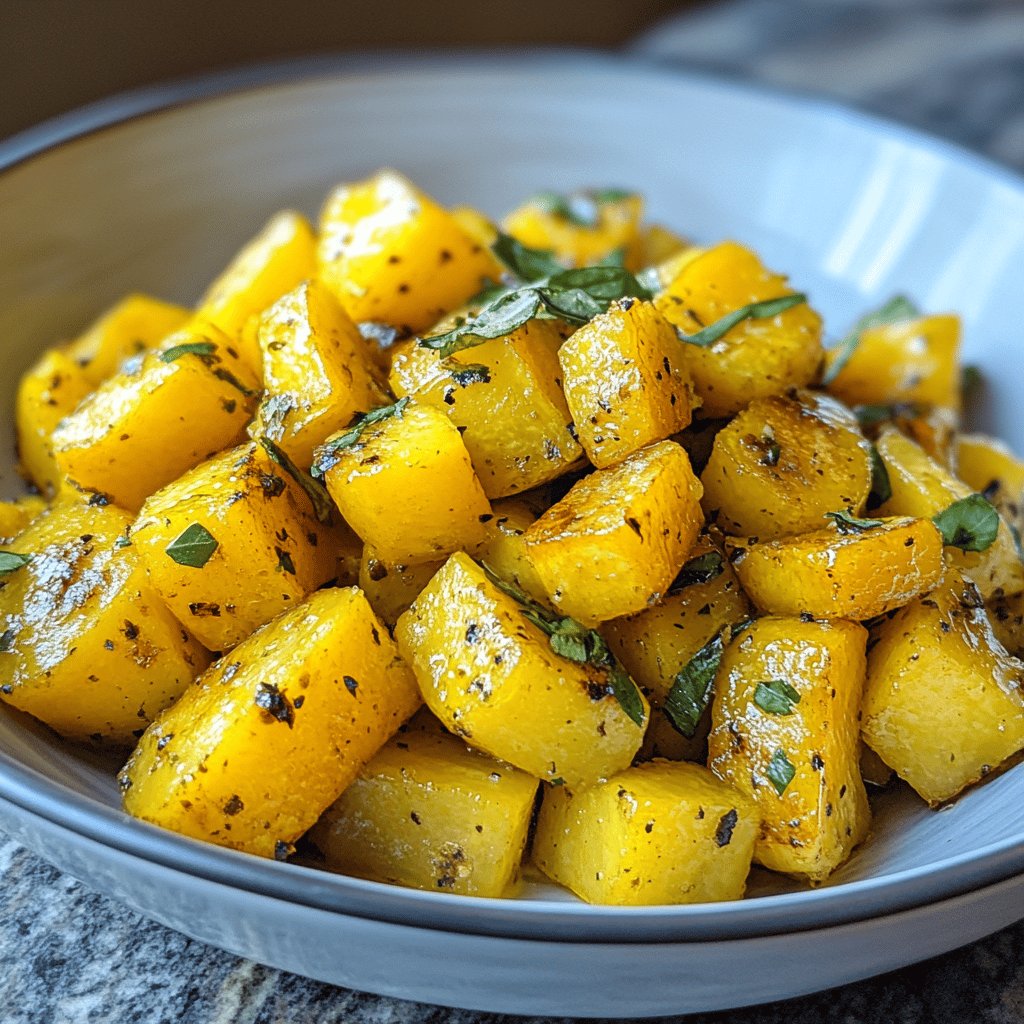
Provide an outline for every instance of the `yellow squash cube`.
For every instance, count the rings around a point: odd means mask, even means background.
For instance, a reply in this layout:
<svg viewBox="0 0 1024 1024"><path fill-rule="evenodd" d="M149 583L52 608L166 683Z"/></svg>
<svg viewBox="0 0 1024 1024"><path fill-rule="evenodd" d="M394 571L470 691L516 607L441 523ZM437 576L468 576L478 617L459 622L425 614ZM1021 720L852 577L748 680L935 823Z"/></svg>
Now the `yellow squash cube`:
<svg viewBox="0 0 1024 1024"><path fill-rule="evenodd" d="M1020 529L1024 528L1024 463L1000 440L982 435L960 435L957 445L957 474L972 490L984 494L997 508L1007 521Z"/></svg>
<svg viewBox="0 0 1024 1024"><path fill-rule="evenodd" d="M152 495L145 503L131 531L131 539L147 569L151 583L180 621L211 650L228 650L278 614L300 603L307 594L334 575L336 556L329 533L316 521L306 495L290 475L275 465L259 445L251 443L215 456Z"/></svg>
<svg viewBox="0 0 1024 1024"><path fill-rule="evenodd" d="M988 617L994 633L1000 644L1012 655L1017 658L1024 658L1024 593L1011 596L1004 596L993 599L987 606Z"/></svg>
<svg viewBox="0 0 1024 1024"><path fill-rule="evenodd" d="M331 437L318 453L314 470L322 476L331 496L352 529L386 562L410 564L438 560L458 549L472 550L485 539L485 525L492 513L459 432L443 413L427 405L404 405L405 399L394 405L392 415L364 426L355 438L350 431ZM337 447L338 440L351 439L344 447Z"/></svg>
<svg viewBox="0 0 1024 1024"><path fill-rule="evenodd" d="M69 415L92 390L92 385L81 366L64 349L50 349L20 378L15 405L15 423L21 472L47 496L52 497L62 488L63 478L53 453L53 433L63 418Z"/></svg>
<svg viewBox="0 0 1024 1024"><path fill-rule="evenodd" d="M704 762L706 758L706 738L710 723L710 703L696 721L680 722L683 732L669 719L665 706L678 674L707 643L724 630L750 617L751 609L729 562L706 534L696 541L685 564L661 602L634 615L604 623L601 630L613 652L649 698L652 706L652 717L643 748L643 755Z"/></svg>
<svg viewBox="0 0 1024 1024"><path fill-rule="evenodd" d="M0 698L70 738L127 746L156 715L175 700L210 661L206 651L184 631L149 584L135 548L125 544L130 517L117 508L67 496L36 518L7 548L30 557L29 562L3 578L0 599Z"/></svg>
<svg viewBox="0 0 1024 1024"><path fill-rule="evenodd" d="M660 224L651 224L641 228L639 239L630 254L635 263L629 265L635 269L659 266L666 263L690 247L690 243L682 236Z"/></svg>
<svg viewBox="0 0 1024 1024"><path fill-rule="evenodd" d="M698 903L739 899L743 896L760 823L757 806L752 800L699 765L656 760L630 768L590 788L579 790L566 786L546 786L533 846L533 859L546 874L589 903L628 906Z"/></svg>
<svg viewBox="0 0 1024 1024"><path fill-rule="evenodd" d="M29 495L12 501L0 501L0 536L5 542L12 539L25 528L46 509L47 504L44 499L33 495Z"/></svg>
<svg viewBox="0 0 1024 1024"><path fill-rule="evenodd" d="M592 464L602 468L616 463L636 450L684 429L690 423L693 401L692 386L674 329L651 303L625 298L574 332L559 350L566 400L576 426L578 437Z"/></svg>
<svg viewBox="0 0 1024 1024"><path fill-rule="evenodd" d="M377 751L421 703L415 682L386 631L357 588L323 590L272 622L212 666L183 697L148 729L119 777L128 813L181 834L266 857L286 858L294 841L312 826Z"/></svg>
<svg viewBox="0 0 1024 1024"><path fill-rule="evenodd" d="M937 588L874 627L863 705L863 735L867 744L929 803L938 806L1024 751L1024 664L1008 655L994 636L976 587L953 569Z"/></svg>
<svg viewBox="0 0 1024 1024"><path fill-rule="evenodd" d="M955 502L973 493L971 488L955 477L914 442L893 428L886 428L879 436L876 447L886 467L892 491L891 497L878 511L879 515L930 518L942 512ZM1001 519L995 541L982 552L963 551L950 547L946 549L946 560L975 583L985 599L1000 595L1013 595L1024 591L1024 570L1013 534L1005 520Z"/></svg>
<svg viewBox="0 0 1024 1024"><path fill-rule="evenodd" d="M358 570L358 583L376 613L389 627L393 626L444 563L437 561L409 565L402 563L388 563L381 559L372 547L364 544Z"/></svg>
<svg viewBox="0 0 1024 1024"><path fill-rule="evenodd" d="M52 434L58 469L81 489L100 491L124 508L135 511L149 495L217 452L240 442L256 400L255 379L233 354L227 338L213 327L193 327L170 336L160 350L135 359L95 391Z"/></svg>
<svg viewBox="0 0 1024 1024"><path fill-rule="evenodd" d="M869 328L861 332L859 341L828 386L829 391L850 405L885 405L895 403L921 403L959 411L961 403L959 350L960 344L960 319L954 315L935 315ZM830 351L830 362L834 362L838 349Z"/></svg>
<svg viewBox="0 0 1024 1024"><path fill-rule="evenodd" d="M396 172L385 170L362 182L341 185L328 197L321 215L317 273L355 321L385 322L409 335L424 330L448 312L463 304L490 280L497 280L501 269L486 246L464 230L457 219Z"/></svg>
<svg viewBox="0 0 1024 1024"><path fill-rule="evenodd" d="M86 376L94 388L119 371L124 360L155 347L167 336L185 326L192 314L187 308L173 304L142 294L130 294L110 308L65 350L80 364Z"/></svg>
<svg viewBox="0 0 1024 1024"><path fill-rule="evenodd" d="M701 415L719 418L736 413L754 399L783 394L791 388L806 386L817 377L823 358L820 317L804 302L770 318L744 319L707 347L683 343L681 356L702 402ZM767 270L754 253L734 242L726 242L702 252L693 259L683 259L677 275L656 299L656 306L671 323L690 336L746 305L794 294L785 277Z"/></svg>
<svg viewBox="0 0 1024 1024"><path fill-rule="evenodd" d="M514 497L501 500L493 504L493 517L487 524L487 534L485 542L478 550L478 560L500 577L516 586L533 600L545 604L549 603L547 594L529 556L525 532L537 520L538 512L529 497Z"/></svg>
<svg viewBox="0 0 1024 1024"><path fill-rule="evenodd" d="M398 397L412 395L418 404L428 404L445 413L460 430L483 489L491 499L530 489L563 475L580 457L583 452L573 435L570 415L561 386L562 375L557 353L563 338L562 330L554 321L533 319L506 336L444 358L435 351L410 342L398 347L391 366L390 385Z"/></svg>
<svg viewBox="0 0 1024 1024"><path fill-rule="evenodd" d="M536 778L470 748L429 720L418 716L381 749L308 835L330 869L379 881L427 890L495 898L508 895L518 877L538 784Z"/></svg>
<svg viewBox="0 0 1024 1024"><path fill-rule="evenodd" d="M446 727L476 747L539 778L562 779L573 786L590 784L628 766L640 745L648 715L647 702L624 673L620 682L609 668L556 655L548 635L527 616L530 610L502 589L469 557L461 553L452 556L400 619L394 632L402 653L412 667L428 706Z"/></svg>
<svg viewBox="0 0 1024 1024"><path fill-rule="evenodd" d="M552 251L557 259L570 266L587 266L618 250L624 250L630 267L638 263L629 257L641 248L640 225L643 214L643 200L639 195L616 189L600 190L584 190L565 196L548 193L538 194L508 214L503 221L504 229L527 246Z"/></svg>
<svg viewBox="0 0 1024 1024"><path fill-rule="evenodd" d="M729 535L756 537L760 539L784 537L821 528L826 513L849 510L856 516L863 510L871 488L870 447L851 412L829 396L800 392L791 396L756 399L716 435L710 458L701 477L704 488L704 507L709 519Z"/></svg>
<svg viewBox="0 0 1024 1024"><path fill-rule="evenodd" d="M293 211L282 211L271 218L259 233L242 248L209 287L198 305L197 317L215 325L239 346L240 355L253 373L259 376L261 369L261 354L251 329L246 328L250 321L303 281L315 275L316 239L312 228L305 216Z"/></svg>
<svg viewBox="0 0 1024 1024"><path fill-rule="evenodd" d="M369 347L357 328L331 293L320 282L308 281L279 299L260 318L259 335L265 393L250 432L254 439L264 435L276 443L300 467L309 468L315 447L331 434L349 425L354 417L386 402Z"/></svg>
<svg viewBox="0 0 1024 1024"><path fill-rule="evenodd" d="M761 610L775 615L799 616L803 612L817 617L865 620L903 606L938 583L944 572L942 535L929 519L898 518L864 520L875 525L866 528L853 526L841 519L831 527L789 538L733 547L732 561L744 590Z"/></svg>
<svg viewBox="0 0 1024 1024"><path fill-rule="evenodd" d="M753 798L759 807L762 825L754 859L766 867L821 882L843 862L868 832L870 814L860 770L859 710L864 681L866 629L848 621L807 621L797 618L768 617L757 620L742 631L726 649L718 670L709 741L709 768Z"/></svg>

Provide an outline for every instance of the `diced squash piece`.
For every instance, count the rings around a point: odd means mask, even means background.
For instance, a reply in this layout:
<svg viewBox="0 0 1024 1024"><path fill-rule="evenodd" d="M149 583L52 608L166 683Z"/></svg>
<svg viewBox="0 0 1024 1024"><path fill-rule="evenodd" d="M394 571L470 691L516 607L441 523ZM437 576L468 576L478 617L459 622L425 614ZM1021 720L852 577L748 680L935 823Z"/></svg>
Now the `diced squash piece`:
<svg viewBox="0 0 1024 1024"><path fill-rule="evenodd" d="M247 323L303 281L315 275L316 238L309 222L301 213L285 210L274 215L254 238L247 242L210 286L199 303L196 316L215 325L239 346L240 355L253 373L259 377L261 370L261 351L253 343L252 330L246 330Z"/></svg>
<svg viewBox="0 0 1024 1024"><path fill-rule="evenodd" d="M15 410L18 451L22 473L46 495L52 497L62 488L63 476L57 465L53 451L53 432L64 417L68 416L92 390L92 385L80 365L63 350L51 348L19 380Z"/></svg>
<svg viewBox="0 0 1024 1024"><path fill-rule="evenodd" d="M309 839L324 856L327 868L375 880L426 890L495 898L508 894L518 877L538 783L534 777L467 747L464 742L417 717L381 749L309 834Z"/></svg>
<svg viewBox="0 0 1024 1024"><path fill-rule="evenodd" d="M215 328L194 326L170 336L160 350L130 361L121 372L103 384L54 430L54 451L60 472L81 488L101 492L123 508L137 511L146 497L222 449L241 442L255 402L255 380L243 364L232 355L229 340Z"/></svg>
<svg viewBox="0 0 1024 1024"><path fill-rule="evenodd" d="M300 603L307 593L334 576L336 556L327 533L314 517L306 496L293 478L274 464L258 444L250 443L215 456L150 496L131 529L131 540L146 567L152 585L179 620L211 650L229 650L274 616Z"/></svg>
<svg viewBox="0 0 1024 1024"><path fill-rule="evenodd" d="M493 519L488 522L486 540L478 551L478 559L501 578L510 582L536 601L543 604L548 604L547 594L529 556L526 539L526 531L537 520L537 512L529 498L513 497L497 502L493 505Z"/></svg>
<svg viewBox="0 0 1024 1024"><path fill-rule="evenodd" d="M820 882L848 858L853 849L867 835L870 813L859 767L860 745L858 717L865 672L866 630L858 624L840 620L828 622L766 616L745 628L725 650L717 675L709 747L709 768L757 801L763 824L753 857L766 867Z"/></svg>
<svg viewBox="0 0 1024 1024"><path fill-rule="evenodd" d="M934 315L868 328L860 333L860 339L834 378L828 385L828 390L849 405L885 405L893 403L923 403L959 411L961 403L959 348L961 331L959 317L952 315ZM833 364L840 350L834 349L828 353L828 363Z"/></svg>
<svg viewBox="0 0 1024 1024"><path fill-rule="evenodd" d="M798 616L805 612L815 617L865 620L902 606L937 585L944 572L942 535L929 519L896 518L865 520L879 525L864 529L839 523L800 536L733 547L732 562L744 590L761 610L776 615Z"/></svg>
<svg viewBox="0 0 1024 1024"><path fill-rule="evenodd" d="M341 185L330 194L321 213L319 246L317 250L318 274L355 321L387 322L405 334L418 333L480 291L488 279L497 280L502 271L487 247L461 226L460 221L394 171L385 170L364 181Z"/></svg>
<svg viewBox="0 0 1024 1024"><path fill-rule="evenodd" d="M682 236L660 224L651 224L641 228L637 242L632 251L631 255L634 261L633 269L653 267L666 263L690 247L690 243Z"/></svg>
<svg viewBox="0 0 1024 1024"><path fill-rule="evenodd" d="M804 302L773 317L744 319L707 347L683 343L682 358L702 402L701 416L720 417L738 412L752 400L785 393L790 388L806 386L816 378L823 358L820 316ZM726 242L705 251L692 260L683 260L677 275L656 299L656 305L671 323L691 335L747 305L793 294L784 276L768 271L753 252L733 242Z"/></svg>
<svg viewBox="0 0 1024 1024"><path fill-rule="evenodd" d="M387 402L376 376L378 372L366 341L332 294L319 281L307 281L280 298L260 317L259 334L265 392L250 432L255 439L264 435L281 447L296 464L305 469L311 464L314 448L329 435L349 425L357 415Z"/></svg>
<svg viewBox="0 0 1024 1024"><path fill-rule="evenodd" d="M987 606L988 617L994 633L1000 644L1014 657L1024 658L1024 593L1015 595L997 597L991 600Z"/></svg>
<svg viewBox="0 0 1024 1024"><path fill-rule="evenodd" d="M885 428L875 444L886 468L892 491L891 497L876 513L881 516L911 516L931 519L957 501L973 493L970 487L958 479L921 449L917 444L893 428ZM1001 520L995 541L982 552L967 552L951 547L946 549L946 560L975 583L985 599L1001 594L1012 595L1024 591L1024 570L1012 532L1005 520Z"/></svg>
<svg viewBox="0 0 1024 1024"><path fill-rule="evenodd" d="M78 362L93 388L118 372L124 360L155 347L167 336L183 327L192 315L189 309L142 294L130 294L110 308L66 349L67 353Z"/></svg>
<svg viewBox="0 0 1024 1024"><path fill-rule="evenodd" d="M309 829L421 702L415 683L386 630L357 588L321 590L250 637L211 667L181 699L149 728L119 777L126 810L136 817L189 836L266 857L286 858L294 841Z"/></svg>
<svg viewBox="0 0 1024 1024"><path fill-rule="evenodd" d="M390 627L394 625L400 616L412 603L444 562L435 561L409 565L402 563L388 563L379 558L375 550L370 545L364 545L358 572L358 583L377 615Z"/></svg>
<svg viewBox="0 0 1024 1024"><path fill-rule="evenodd" d="M430 406L397 404L393 415L365 427L354 443L334 451L331 438L319 452L315 469L322 474L328 490L348 524L385 562L411 564L438 560L458 549L472 550L484 540L491 509L458 430L444 414Z"/></svg>
<svg viewBox="0 0 1024 1024"><path fill-rule="evenodd" d="M483 489L491 499L523 491L559 477L581 457L582 450L571 432L571 418L561 386L562 375L557 353L564 336L555 321L534 319L510 334L442 359L437 352L410 341L397 348L392 364L389 384L398 397L413 395L418 403L430 405L445 413L460 430Z"/></svg>
<svg viewBox="0 0 1024 1024"><path fill-rule="evenodd" d="M631 614L656 603L667 590L693 546L702 524L700 481L693 475L685 450L672 441L662 441L638 451L613 467L596 471L574 485L567 495L544 513L525 533L529 556L554 607L588 625Z"/></svg>
<svg viewBox="0 0 1024 1024"><path fill-rule="evenodd" d="M760 823L758 809L752 800L699 765L655 760L629 769L582 791L568 786L546 786L533 847L534 861L548 876L590 903L629 906L710 902L742 898Z"/></svg>
<svg viewBox="0 0 1024 1024"><path fill-rule="evenodd" d="M30 495L11 501L0 501L0 539L10 540L23 530L39 515L47 508L46 500L40 497Z"/></svg>
<svg viewBox="0 0 1024 1024"><path fill-rule="evenodd" d="M683 735L672 723L665 711L665 704L678 674L704 646L726 627L734 625L749 617L751 608L739 585L731 566L708 536L703 534L695 543L684 566L661 602L634 615L604 623L601 630L609 645L631 676L645 692L652 704L652 719L644 742L643 755L705 762L707 733L710 726L710 705L701 717L691 736Z"/></svg>
<svg viewBox="0 0 1024 1024"><path fill-rule="evenodd" d="M693 400L692 385L681 355L681 345L671 326L651 303L625 298L574 332L559 351L566 400L581 444L593 464L601 468L617 463L636 450L684 429L690 423Z"/></svg>
<svg viewBox="0 0 1024 1024"><path fill-rule="evenodd" d="M860 771L865 784L879 789L887 787L896 777L896 773L868 746L862 741L860 755Z"/></svg>
<svg viewBox="0 0 1024 1024"><path fill-rule="evenodd" d="M127 745L205 669L210 660L204 649L184 631L150 586L136 549L124 544L131 516L113 506L91 505L79 496L66 496L42 513L7 548L32 558L4 578L0 600L0 699L42 720L59 733L72 739Z"/></svg>
<svg viewBox="0 0 1024 1024"><path fill-rule="evenodd" d="M855 516L863 510L871 487L870 447L860 432L855 418L844 406L828 396L802 392L793 395L757 399L716 435L711 456L701 478L704 488L704 507L709 519L728 534L762 539L783 537L820 529L828 512L851 510Z"/></svg>
<svg viewBox="0 0 1024 1024"><path fill-rule="evenodd" d="M691 245L686 245L677 251L669 254L657 262L653 268L653 274L658 284L656 291L663 292L679 275L685 266L705 253L706 249Z"/></svg>
<svg viewBox="0 0 1024 1024"><path fill-rule="evenodd" d="M1024 663L1007 655L993 633L976 586L953 569L935 590L874 627L863 706L863 735L866 743L931 805L940 805L1014 758L1024 749Z"/></svg>
<svg viewBox="0 0 1024 1024"><path fill-rule="evenodd" d="M472 207L460 206L451 209L451 215L467 235L481 245L489 248L497 238L498 229L486 214Z"/></svg>
<svg viewBox="0 0 1024 1024"><path fill-rule="evenodd" d="M584 266L592 264L617 250L625 250L627 262L630 266L638 265L636 259L629 258L640 245L640 224L643 214L643 200L639 195L615 189L579 191L563 197L548 193L538 194L508 214L503 221L504 230L528 246L553 252L557 259L571 266Z"/></svg>
<svg viewBox="0 0 1024 1024"><path fill-rule="evenodd" d="M1024 528L1024 463L1000 440L982 435L960 435L957 446L958 456L957 475L973 490L986 496L997 508L1008 522L1020 529Z"/></svg>
<svg viewBox="0 0 1024 1024"><path fill-rule="evenodd" d="M467 555L458 552L439 570L397 624L395 635L404 657L413 668L428 707L448 729L465 738L471 745L540 778L561 779L572 785L588 785L628 766L641 743L648 714L647 702L630 681L629 692L621 697L639 710L640 723L629 716L612 686L609 670L557 656L546 634L525 615L522 604L498 587Z"/></svg>

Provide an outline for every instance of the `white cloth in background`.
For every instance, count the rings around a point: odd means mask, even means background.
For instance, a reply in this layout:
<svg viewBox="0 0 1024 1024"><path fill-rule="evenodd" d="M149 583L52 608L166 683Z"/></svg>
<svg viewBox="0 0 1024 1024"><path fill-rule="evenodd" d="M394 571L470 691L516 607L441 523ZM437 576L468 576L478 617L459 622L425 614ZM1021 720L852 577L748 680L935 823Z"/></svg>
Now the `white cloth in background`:
<svg viewBox="0 0 1024 1024"><path fill-rule="evenodd" d="M629 47L633 53L684 66L705 69L837 98L957 141L1013 166L1024 169L1024 0L728 0L672 17L637 37Z"/></svg>

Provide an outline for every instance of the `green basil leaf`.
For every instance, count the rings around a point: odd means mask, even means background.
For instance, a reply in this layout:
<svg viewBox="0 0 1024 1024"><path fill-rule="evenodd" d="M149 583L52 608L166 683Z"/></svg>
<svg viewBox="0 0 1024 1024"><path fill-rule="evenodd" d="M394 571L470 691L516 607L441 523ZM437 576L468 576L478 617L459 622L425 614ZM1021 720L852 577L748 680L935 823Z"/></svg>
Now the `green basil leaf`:
<svg viewBox="0 0 1024 1024"><path fill-rule="evenodd" d="M831 519L840 533L846 535L862 533L885 524L882 519L863 519L853 516L851 512L847 511L828 512L824 514L824 518Z"/></svg>
<svg viewBox="0 0 1024 1024"><path fill-rule="evenodd" d="M532 288L523 288L504 294L477 314L446 333L419 339L418 346L438 351L444 358L459 351L476 346L484 341L507 336L535 317L540 311L542 304L539 292Z"/></svg>
<svg viewBox="0 0 1024 1024"><path fill-rule="evenodd" d="M580 190L564 195L551 191L544 191L532 196L530 202L545 212L561 218L577 226L588 228L597 227L600 221L600 207L607 204L621 202L635 194L628 191L616 188Z"/></svg>
<svg viewBox="0 0 1024 1024"><path fill-rule="evenodd" d="M770 713L785 716L791 715L801 699L799 692L783 680L777 679L757 683L754 694L754 703L763 710Z"/></svg>
<svg viewBox="0 0 1024 1024"><path fill-rule="evenodd" d="M982 494L973 494L955 502L946 509L933 517L933 522L942 534L944 544L968 552L979 552L987 550L997 538L1000 522L998 511Z"/></svg>
<svg viewBox="0 0 1024 1024"><path fill-rule="evenodd" d="M895 403L880 405L858 405L853 410L861 427L870 427L899 418L915 418L924 414L927 410L924 406L914 403Z"/></svg>
<svg viewBox="0 0 1024 1024"><path fill-rule="evenodd" d="M621 202L633 197L637 193L625 189L610 187L605 188L590 190L590 194L594 201L602 205Z"/></svg>
<svg viewBox="0 0 1024 1024"><path fill-rule="evenodd" d="M626 256L626 246L621 246L612 250L596 261L593 265L596 266L624 267Z"/></svg>
<svg viewBox="0 0 1024 1024"><path fill-rule="evenodd" d="M216 352L217 346L211 342L199 342L185 343L174 346L160 353L159 358L165 363L171 363L188 354L204 357L212 356Z"/></svg>
<svg viewBox="0 0 1024 1024"><path fill-rule="evenodd" d="M769 779L777 793L781 797L795 776L795 768L783 748L777 748L768 766L767 773Z"/></svg>
<svg viewBox="0 0 1024 1024"><path fill-rule="evenodd" d="M664 710L673 727L685 737L692 739L711 698L715 678L725 647L723 636L720 632L705 644L676 675L665 702Z"/></svg>
<svg viewBox="0 0 1024 1024"><path fill-rule="evenodd" d="M921 315L914 303L904 296L896 295L879 308L864 315L856 321L851 330L835 347L837 354L827 369L822 379L823 384L828 385L836 379L860 343L864 332L880 326L903 323Z"/></svg>
<svg viewBox="0 0 1024 1024"><path fill-rule="evenodd" d="M526 246L510 235L499 232L490 248L495 257L520 281L527 283L546 278L565 269L555 258L551 251L535 249Z"/></svg>
<svg viewBox="0 0 1024 1024"><path fill-rule="evenodd" d="M807 301L806 294L796 293L745 305L737 309L692 335L687 335L676 327L676 334L680 341L706 348L718 340L739 323L748 319L765 319L770 318Z"/></svg>
<svg viewBox="0 0 1024 1024"><path fill-rule="evenodd" d="M984 377L979 367L968 364L963 367L961 373L961 391L964 397L968 399L973 397L974 393L980 390L984 383Z"/></svg>
<svg viewBox="0 0 1024 1024"><path fill-rule="evenodd" d="M319 522L327 524L333 520L334 504L324 485L300 469L287 454L284 450L268 437L260 436L259 442L273 462L285 470L307 495Z"/></svg>
<svg viewBox="0 0 1024 1024"><path fill-rule="evenodd" d="M4 550L0 550L0 575L7 575L28 564L34 557L30 554L22 554Z"/></svg>
<svg viewBox="0 0 1024 1024"><path fill-rule="evenodd" d="M188 527L165 549L168 556L179 565L194 568L203 568L218 547L218 542L206 528L197 522Z"/></svg>
<svg viewBox="0 0 1024 1024"><path fill-rule="evenodd" d="M489 305L499 298L514 290L509 284L501 282L494 282L489 277L484 279L485 283L484 287L467 301L466 306L477 308Z"/></svg>
<svg viewBox="0 0 1024 1024"><path fill-rule="evenodd" d="M405 408L410 403L410 398L406 396L392 404L378 408L357 416L351 426L343 433L319 447L316 451L311 473L314 478L320 478L338 462L337 453L356 444L367 427L393 417L401 418Z"/></svg>
<svg viewBox="0 0 1024 1024"><path fill-rule="evenodd" d="M651 297L630 271L619 265L602 264L593 266L565 270L551 276L543 287L544 291L557 292L568 290L580 289L595 299L609 304L618 299L632 297L648 299Z"/></svg>
<svg viewBox="0 0 1024 1024"><path fill-rule="evenodd" d="M869 452L871 471L871 488L867 501L867 508L872 509L881 506L891 498L892 494L891 484L886 466L875 446L871 444Z"/></svg>
<svg viewBox="0 0 1024 1024"><path fill-rule="evenodd" d="M716 551L711 551L691 559L685 563L670 586L668 591L669 595L677 594L685 588L693 585L706 583L719 576L724 570L724 561L722 555Z"/></svg>
<svg viewBox="0 0 1024 1024"><path fill-rule="evenodd" d="M652 296L662 291L664 287L657 266L651 266L641 270L636 274L636 278L639 284Z"/></svg>

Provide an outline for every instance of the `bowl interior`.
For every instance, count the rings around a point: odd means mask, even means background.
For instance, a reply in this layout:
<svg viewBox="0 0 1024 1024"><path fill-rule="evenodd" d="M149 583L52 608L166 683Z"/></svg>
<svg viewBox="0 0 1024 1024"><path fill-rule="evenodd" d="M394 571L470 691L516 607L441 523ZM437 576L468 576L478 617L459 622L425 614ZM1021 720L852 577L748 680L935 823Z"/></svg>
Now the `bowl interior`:
<svg viewBox="0 0 1024 1024"><path fill-rule="evenodd" d="M978 426L994 431L1024 452L1024 424L1014 414L1024 403L1024 376L1014 373L1024 249L1024 186L1009 175L949 147L823 105L592 58L548 57L534 60L473 60L304 77L206 99L129 120L37 154L0 173L0 329L8 372L0 378L1 489L17 494L10 411L17 377L43 347L73 335L120 294L137 289L189 304L241 243L276 209L293 206L313 215L329 186L388 164L401 169L446 203L473 203L496 216L533 190L591 185L626 185L648 196L650 215L703 242L733 237L754 245L770 266L786 271L825 316L828 334L835 338L862 309L901 290L930 310L956 310L964 316L966 355L990 381L974 414ZM1012 847L1024 865L1024 769L1016 769L972 792L947 811L932 813L905 791L878 800L873 837L835 877L832 886L940 869ZM0 752L65 787L70 806L85 800L116 809L118 798L109 766L72 751L19 715L1 710ZM787 883L758 877L754 893L782 892ZM528 887L525 902L557 896L551 887Z"/></svg>

